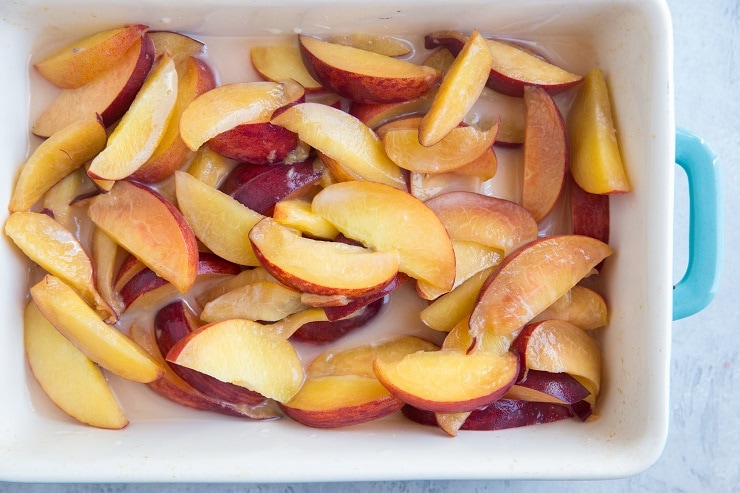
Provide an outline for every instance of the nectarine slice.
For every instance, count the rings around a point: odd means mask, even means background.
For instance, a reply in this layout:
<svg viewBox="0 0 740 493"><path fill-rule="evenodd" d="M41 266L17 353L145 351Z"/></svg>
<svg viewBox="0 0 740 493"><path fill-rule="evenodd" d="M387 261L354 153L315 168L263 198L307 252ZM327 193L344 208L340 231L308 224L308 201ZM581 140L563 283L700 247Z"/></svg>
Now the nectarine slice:
<svg viewBox="0 0 740 493"><path fill-rule="evenodd" d="M264 79L275 82L288 79L293 79L304 87L308 93L324 90L323 86L309 74L302 60L300 52L297 46L291 45L274 44L270 45L253 46L250 50L250 56L253 66Z"/></svg>
<svg viewBox="0 0 740 493"><path fill-rule="evenodd" d="M216 153L207 146L202 146L193 157L186 171L196 178L210 186L218 188L221 182L228 174L230 170L230 165L227 159Z"/></svg>
<svg viewBox="0 0 740 493"><path fill-rule="evenodd" d="M571 172L578 185L586 191L595 194L609 194L629 192L631 188L620 153L616 132L614 125L608 88L602 71L598 69L592 69L588 73L568 115L568 133L570 137L571 159Z"/></svg>
<svg viewBox="0 0 740 493"><path fill-rule="evenodd" d="M210 323L235 318L239 318L257 321L271 322L279 320L309 307L301 303L301 293L276 282L261 281L246 285L228 292L208 303L204 307L200 317L205 322Z"/></svg>
<svg viewBox="0 0 740 493"><path fill-rule="evenodd" d="M285 226L295 229L315 238L328 239L334 239L339 233L337 229L327 221L313 212L310 201L299 199L287 199L276 203L273 213L273 218L277 221Z"/></svg>
<svg viewBox="0 0 740 493"><path fill-rule="evenodd" d="M24 313L24 345L28 363L34 376L47 396L61 409L70 416L81 422L98 428L115 429L122 429L129 423L126 417L100 368L62 335L40 312L32 300L26 307Z"/></svg>
<svg viewBox="0 0 740 493"><path fill-rule="evenodd" d="M195 281L198 264L198 249L195 235L180 211L160 195L146 187L132 182L118 181L109 193L99 195L93 199L88 210L88 215L95 225L104 231L121 246L134 255L158 275L171 283L182 293L187 292Z"/></svg>
<svg viewBox="0 0 740 493"><path fill-rule="evenodd" d="M608 310L604 298L597 292L584 286L576 285L537 316L533 321L541 321L551 319L556 319L569 321L583 330L593 330L605 326L608 322Z"/></svg>
<svg viewBox="0 0 740 493"><path fill-rule="evenodd" d="M395 250L376 251L337 242L328 242L301 237L271 218L265 218L256 224L248 234L257 257L268 272L285 284L301 291L311 292L319 294L341 294L353 296L362 296L376 292L392 281L398 271L399 265L399 255Z"/></svg>
<svg viewBox="0 0 740 493"><path fill-rule="evenodd" d="M412 49L410 44L406 41L395 37L369 33L351 33L353 34L329 36L328 41L330 42L374 52L386 56L397 57L406 55L410 53Z"/></svg>
<svg viewBox="0 0 740 493"><path fill-rule="evenodd" d="M151 31L147 33L154 43L156 57L166 53L172 57L176 64L184 63L190 58L202 53L205 47L204 43L194 38L184 34L172 31Z"/></svg>
<svg viewBox="0 0 740 493"><path fill-rule="evenodd" d="M491 275L483 287L471 316L470 325L471 334L477 336L485 332L502 335L513 332L524 325L563 295L590 272L592 268L612 253L611 247L590 237L571 235L562 235L542 238L526 244L508 256Z"/></svg>
<svg viewBox="0 0 740 493"><path fill-rule="evenodd" d="M432 329L444 332L450 332L458 322L470 314L474 308L477 297L482 286L494 268L490 267L472 276L453 290L437 298L419 313L423 323Z"/></svg>

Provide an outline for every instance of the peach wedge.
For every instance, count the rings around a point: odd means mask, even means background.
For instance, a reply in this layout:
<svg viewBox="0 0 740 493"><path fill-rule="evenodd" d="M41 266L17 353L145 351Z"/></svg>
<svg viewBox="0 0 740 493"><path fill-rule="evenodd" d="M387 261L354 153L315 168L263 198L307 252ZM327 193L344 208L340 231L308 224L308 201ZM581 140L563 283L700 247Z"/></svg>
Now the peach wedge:
<svg viewBox="0 0 740 493"><path fill-rule="evenodd" d="M24 345L28 363L34 376L47 396L61 409L70 416L81 422L95 427L109 429L121 429L127 425L128 421L100 368L62 335L42 314L32 300L26 307L24 313Z"/></svg>
<svg viewBox="0 0 740 493"><path fill-rule="evenodd" d="M52 325L89 358L104 368L126 379L144 383L154 381L162 376L163 370L143 349L115 327L107 324L67 285L54 276L48 275L31 288L31 296L41 312Z"/></svg>
<svg viewBox="0 0 740 493"><path fill-rule="evenodd" d="M110 192L96 196L92 201L88 210L88 215L95 225L101 229L125 249L134 255L159 276L170 282L182 293L187 292L194 283L197 273L199 255L195 235L180 211L162 196L143 185L125 181L120 181L115 184Z"/></svg>
<svg viewBox="0 0 740 493"><path fill-rule="evenodd" d="M301 291L326 295L347 295L355 297L371 294L381 289L394 279L399 267L399 255L395 250L377 251L373 252L362 247L336 242L328 242L301 237L271 218L265 218L255 225L249 233L249 239L258 258L267 271L283 283Z"/></svg>
<svg viewBox="0 0 740 493"><path fill-rule="evenodd" d="M307 36L299 36L299 45L304 62L310 74L324 86L342 96L354 101L373 103L386 103L409 100L422 95L441 79L441 73L435 69L349 46L326 42Z"/></svg>
<svg viewBox="0 0 740 493"><path fill-rule="evenodd" d="M37 71L46 79L58 87L70 89L77 88L91 81L112 67L139 38L148 30L148 26L141 24L135 24L128 26L99 32L69 44L50 56L34 64Z"/></svg>
<svg viewBox="0 0 740 493"><path fill-rule="evenodd" d="M300 84L310 93L324 90L323 86L312 77L305 68L298 47L293 45L274 44L276 45L264 45L251 47L250 56L253 66L264 79L275 82L288 79L292 79Z"/></svg>
<svg viewBox="0 0 740 493"><path fill-rule="evenodd" d="M153 154L160 142L171 117L178 95L178 76L174 62L168 55L164 55L157 63L150 74L128 110L110 136L106 148L92 161L87 173L93 178L103 180L119 180L127 177L140 168Z"/></svg>
<svg viewBox="0 0 740 493"><path fill-rule="evenodd" d="M149 31L148 36L153 40L155 49L156 56L160 56L165 53L172 57L176 64L184 63L190 58L198 55L202 53L205 46L203 42L189 36L173 31Z"/></svg>
<svg viewBox="0 0 740 493"><path fill-rule="evenodd" d="M592 270L594 266L612 253L611 248L602 242L589 237L573 235L562 235L542 238L526 244L508 256L491 275L482 289L470 320L470 331L472 335L477 336L486 332L502 335L510 333L520 328L562 296Z"/></svg>
<svg viewBox="0 0 740 493"><path fill-rule="evenodd" d="M366 181L351 181L333 184L325 188L314 197L312 204L313 211L328 220L344 235L380 252L398 252L400 259L399 270L439 291L450 291L455 279L455 258L452 243L446 230L434 213L420 201L403 191L378 183Z"/></svg>

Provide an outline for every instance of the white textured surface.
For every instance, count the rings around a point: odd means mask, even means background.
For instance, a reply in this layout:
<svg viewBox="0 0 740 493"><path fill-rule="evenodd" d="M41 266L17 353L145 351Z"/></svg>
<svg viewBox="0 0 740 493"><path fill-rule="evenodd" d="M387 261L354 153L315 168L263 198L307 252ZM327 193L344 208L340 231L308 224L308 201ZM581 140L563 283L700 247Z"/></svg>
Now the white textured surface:
<svg viewBox="0 0 740 493"><path fill-rule="evenodd" d="M737 91L740 86L740 4L734 0L668 0L674 20L676 124L690 130L707 140L719 156L723 168L726 212L724 274L718 295L709 307L693 317L674 323L671 372L671 416L669 436L663 456L650 470L632 478L613 481L581 482L485 482L429 481L295 485L280 484L264 485L134 485L130 484L94 485L66 484L62 485L0 484L0 491L12 493L33 492L56 493L101 491L126 493L171 492L225 493L251 491L268 493L321 491L326 493L373 491L386 493L407 492L580 491L611 491L740 492L740 438L738 356L740 344L737 304L740 284L736 274L740 269L734 247L739 242L740 176L736 168L740 165L740 105ZM685 181L680 172L676 182L675 277L679 278L686 261L687 238Z"/></svg>

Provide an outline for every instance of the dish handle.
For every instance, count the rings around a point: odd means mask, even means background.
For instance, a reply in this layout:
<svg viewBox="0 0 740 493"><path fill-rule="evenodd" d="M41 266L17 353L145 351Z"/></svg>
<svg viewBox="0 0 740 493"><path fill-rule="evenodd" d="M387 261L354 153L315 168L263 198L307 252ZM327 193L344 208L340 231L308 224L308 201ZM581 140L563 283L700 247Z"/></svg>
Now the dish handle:
<svg viewBox="0 0 740 493"><path fill-rule="evenodd" d="M689 224L688 265L683 277L673 288L673 320L677 320L696 314L707 306L715 296L719 282L723 250L723 202L719 162L715 153L703 139L684 129L677 127L676 138L676 163L684 169L688 178L689 206Z"/></svg>

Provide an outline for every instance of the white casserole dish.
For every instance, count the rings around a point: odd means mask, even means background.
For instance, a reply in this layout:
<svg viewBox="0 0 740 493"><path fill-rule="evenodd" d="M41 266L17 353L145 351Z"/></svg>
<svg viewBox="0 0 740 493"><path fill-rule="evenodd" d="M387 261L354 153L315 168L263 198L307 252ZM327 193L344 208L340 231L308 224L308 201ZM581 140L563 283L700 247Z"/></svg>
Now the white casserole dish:
<svg viewBox="0 0 740 493"><path fill-rule="evenodd" d="M659 0L543 1L539 0L454 2L435 0L368 3L350 0L262 2L250 0L70 1L30 1L0 5L0 55L6 74L0 99L4 113L0 127L0 145L5 151L0 202L7 204L19 165L39 142L30 136L29 87L37 82L28 60L44 40L63 38L135 22L205 37L283 35L298 32L321 35L333 31L417 35L440 29L479 30L484 33L535 41L547 47L571 71L583 73L599 65L608 76L621 148L635 192L612 199L611 243L616 253L604 274L604 293L611 307L611 323L600 335L605 367L599 419L583 423L575 420L498 432L462 432L455 440L398 417L336 431L309 429L291 421L250 422L182 408L155 395L145 387L110 378L132 424L122 431L104 431L82 426L64 417L42 394L25 364L22 342L22 309L27 291L26 265L7 239L0 245L0 259L5 273L0 283L0 310L5 316L0 338L0 385L6 394L0 409L0 480L19 481L159 482L284 482L415 479L609 478L633 475L649 467L660 456L667 434L672 301L672 223L675 140L672 73L672 34L668 8ZM247 51L232 63L248 65Z"/></svg>

